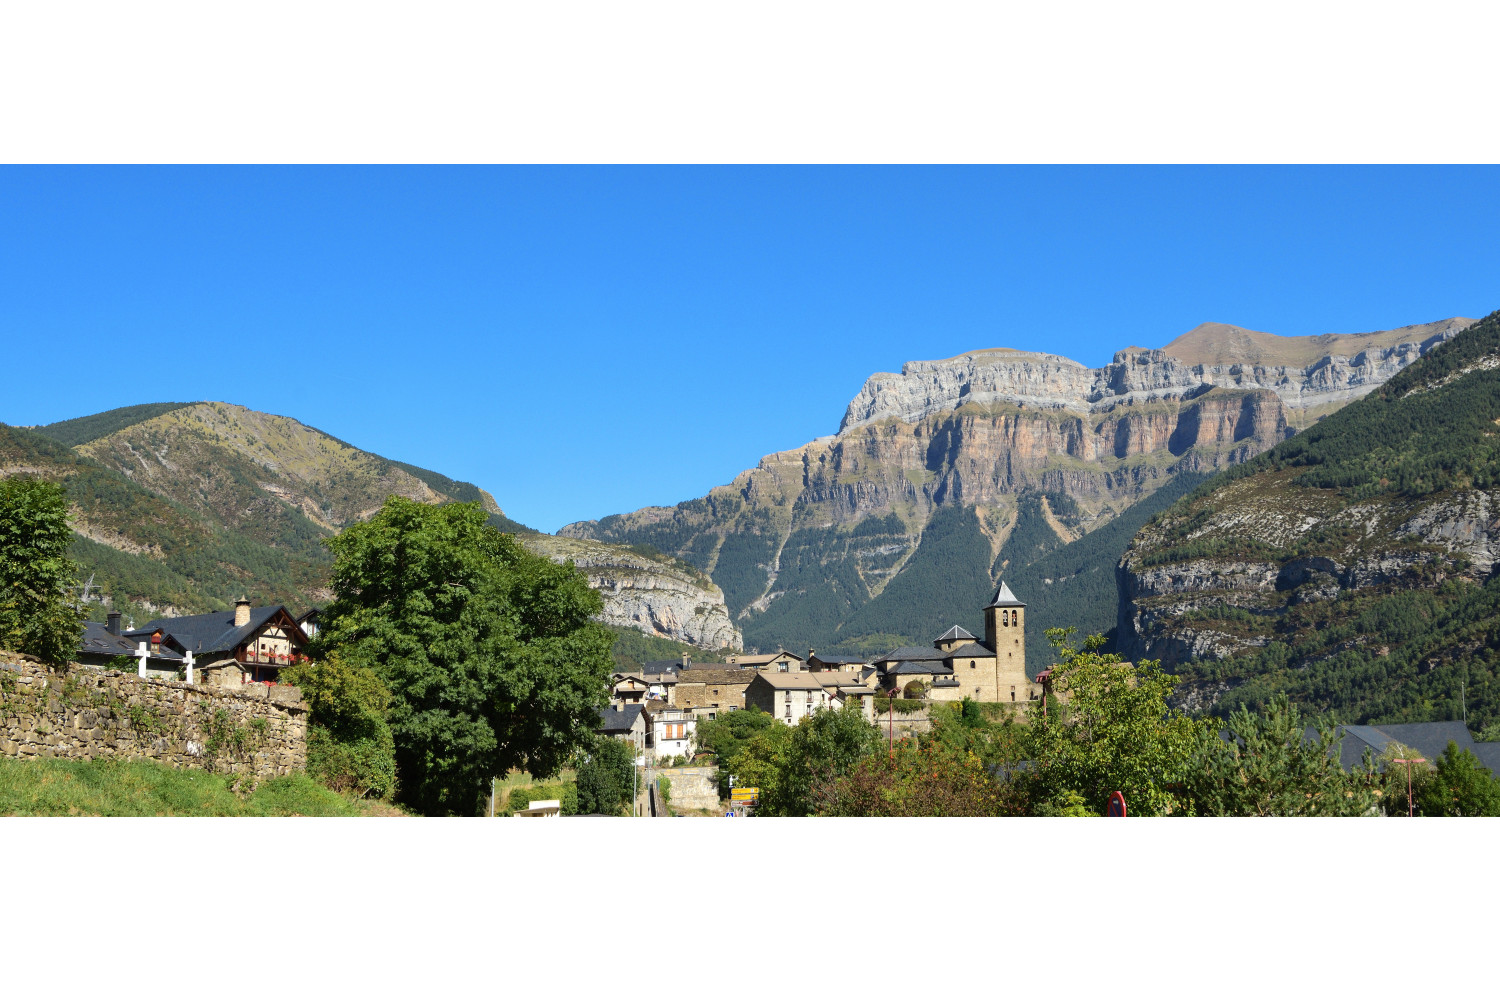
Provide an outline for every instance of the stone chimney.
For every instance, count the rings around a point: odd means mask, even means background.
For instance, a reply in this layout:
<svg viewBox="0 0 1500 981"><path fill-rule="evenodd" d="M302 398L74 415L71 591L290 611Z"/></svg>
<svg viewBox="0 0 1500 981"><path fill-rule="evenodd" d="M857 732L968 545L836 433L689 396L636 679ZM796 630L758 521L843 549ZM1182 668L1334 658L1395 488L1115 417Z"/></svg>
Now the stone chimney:
<svg viewBox="0 0 1500 981"><path fill-rule="evenodd" d="M109 612L107 616L107 622L106 629L109 634L116 636L121 635L121 614L118 612Z"/></svg>
<svg viewBox="0 0 1500 981"><path fill-rule="evenodd" d="M235 604L234 626L239 627L247 625L250 619L250 604L248 600L242 596Z"/></svg>
<svg viewBox="0 0 1500 981"><path fill-rule="evenodd" d="M691 668L691 654L687 653L683 653L681 661L683 670Z"/></svg>

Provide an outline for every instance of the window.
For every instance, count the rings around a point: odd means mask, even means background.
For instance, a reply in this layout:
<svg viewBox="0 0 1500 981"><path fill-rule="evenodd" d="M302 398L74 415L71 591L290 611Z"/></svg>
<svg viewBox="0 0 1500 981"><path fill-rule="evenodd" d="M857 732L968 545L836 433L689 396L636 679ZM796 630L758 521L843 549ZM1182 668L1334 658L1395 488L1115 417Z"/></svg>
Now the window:
<svg viewBox="0 0 1500 981"><path fill-rule="evenodd" d="M976 668L976 663L974 660L970 660L970 668L972 669Z"/></svg>

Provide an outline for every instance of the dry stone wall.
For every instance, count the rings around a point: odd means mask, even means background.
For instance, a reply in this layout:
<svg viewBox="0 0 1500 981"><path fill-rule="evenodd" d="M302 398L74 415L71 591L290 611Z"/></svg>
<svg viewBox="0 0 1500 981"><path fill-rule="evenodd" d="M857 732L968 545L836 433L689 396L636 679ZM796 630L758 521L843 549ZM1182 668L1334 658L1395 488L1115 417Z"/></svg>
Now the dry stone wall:
<svg viewBox="0 0 1500 981"><path fill-rule="evenodd" d="M76 668L59 671L0 652L0 756L78 759L148 759L171 765L239 775L256 781L305 769L307 710L297 689L289 686L250 686L234 690L135 677L127 673Z"/></svg>

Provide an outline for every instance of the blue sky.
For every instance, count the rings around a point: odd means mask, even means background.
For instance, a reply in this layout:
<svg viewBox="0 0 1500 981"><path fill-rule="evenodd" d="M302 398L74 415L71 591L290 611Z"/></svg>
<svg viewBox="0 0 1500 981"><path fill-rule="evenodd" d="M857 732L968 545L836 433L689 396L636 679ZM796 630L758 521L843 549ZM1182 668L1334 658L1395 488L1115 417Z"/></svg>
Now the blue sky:
<svg viewBox="0 0 1500 981"><path fill-rule="evenodd" d="M1281 334L1377 330L1500 308L1500 168L1307 167L677 168L0 168L0 422L39 424L141 402L212 399L294 417L366 449L481 484L518 520L550 532L566 522L697 496L772 453L834 431L848 401L870 373L994 345L1053 352L1096 366L1126 345L1158 346L1208 319Z"/></svg>

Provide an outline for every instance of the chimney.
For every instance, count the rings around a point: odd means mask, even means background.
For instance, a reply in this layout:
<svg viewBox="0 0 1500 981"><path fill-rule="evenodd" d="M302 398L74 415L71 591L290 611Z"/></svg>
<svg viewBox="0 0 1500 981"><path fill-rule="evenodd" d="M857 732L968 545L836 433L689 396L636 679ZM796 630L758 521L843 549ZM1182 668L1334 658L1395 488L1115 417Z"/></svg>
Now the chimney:
<svg viewBox="0 0 1500 981"><path fill-rule="evenodd" d="M110 612L107 616L107 632L112 635L117 636L121 635L121 614L118 612Z"/></svg>
<svg viewBox="0 0 1500 981"><path fill-rule="evenodd" d="M689 669L691 666L691 654L684 653L682 657L682 665L683 669Z"/></svg>
<svg viewBox="0 0 1500 981"><path fill-rule="evenodd" d="M242 596L235 604L234 626L239 627L247 625L250 619L250 604L248 600Z"/></svg>

